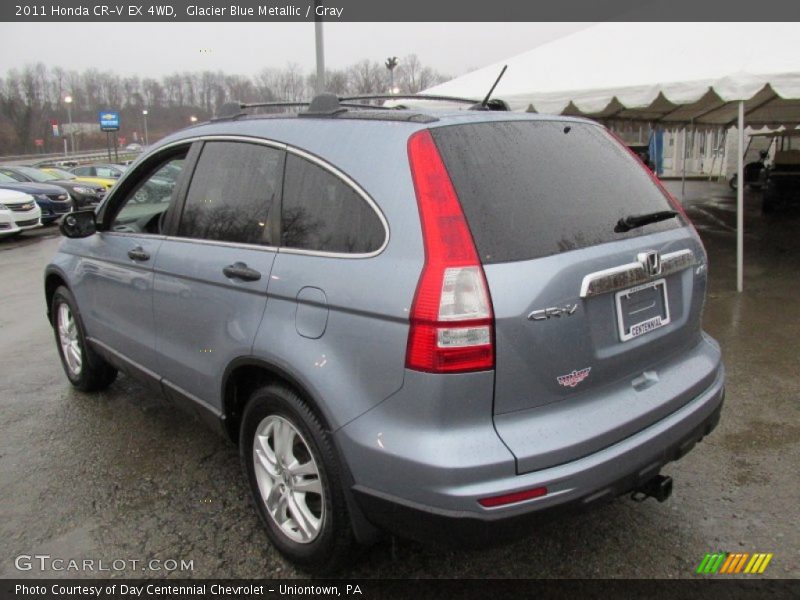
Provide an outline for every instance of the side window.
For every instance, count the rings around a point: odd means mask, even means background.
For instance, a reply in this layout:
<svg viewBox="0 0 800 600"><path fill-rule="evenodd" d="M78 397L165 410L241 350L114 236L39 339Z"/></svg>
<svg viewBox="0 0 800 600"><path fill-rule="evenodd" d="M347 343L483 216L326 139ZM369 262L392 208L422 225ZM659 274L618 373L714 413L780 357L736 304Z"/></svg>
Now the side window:
<svg viewBox="0 0 800 600"><path fill-rule="evenodd" d="M80 167L72 169L72 173L78 176L91 176L92 172L91 174L92 168L90 167Z"/></svg>
<svg viewBox="0 0 800 600"><path fill-rule="evenodd" d="M181 153L173 155L143 176L139 183L126 196L111 225L111 230L123 232L158 234L162 232L165 217L176 185L183 168L188 149Z"/></svg>
<svg viewBox="0 0 800 600"><path fill-rule="evenodd" d="M98 177L111 178L118 178L119 174L114 170L110 168L106 167L96 167L92 169L93 173L89 173L90 175Z"/></svg>
<svg viewBox="0 0 800 600"><path fill-rule="evenodd" d="M279 192L283 165L284 151L255 143L219 141L205 143L194 172L179 225L178 236L219 241L255 244L274 245L271 235L272 207Z"/></svg>
<svg viewBox="0 0 800 600"><path fill-rule="evenodd" d="M370 253L380 248L385 238L385 231L380 219L371 206L352 188L330 172L303 158L289 154L287 159L282 207L282 246L310 250L341 253Z"/></svg>

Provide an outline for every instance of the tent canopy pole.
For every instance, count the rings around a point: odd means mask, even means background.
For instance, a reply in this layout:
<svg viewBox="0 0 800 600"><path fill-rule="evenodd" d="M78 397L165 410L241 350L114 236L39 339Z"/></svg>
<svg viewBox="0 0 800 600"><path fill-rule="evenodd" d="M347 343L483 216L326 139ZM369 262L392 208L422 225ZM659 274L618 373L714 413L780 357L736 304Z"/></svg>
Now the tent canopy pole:
<svg viewBox="0 0 800 600"><path fill-rule="evenodd" d="M744 166L744 101L740 101L738 108L738 141L737 164L737 176L738 180L737 191L737 292L743 292L743 260L744 194L745 185L743 172Z"/></svg>

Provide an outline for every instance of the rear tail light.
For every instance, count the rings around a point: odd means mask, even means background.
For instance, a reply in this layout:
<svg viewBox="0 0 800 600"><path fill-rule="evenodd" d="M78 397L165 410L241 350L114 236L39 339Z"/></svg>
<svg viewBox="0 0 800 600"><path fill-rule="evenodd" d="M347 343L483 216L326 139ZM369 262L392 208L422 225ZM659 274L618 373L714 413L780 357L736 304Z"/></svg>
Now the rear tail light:
<svg viewBox="0 0 800 600"><path fill-rule="evenodd" d="M417 288L411 311L406 366L411 369L436 373L449 373L494 369L494 328L491 302L485 277L473 240L452 183L429 131L423 130L411 136L408 145L409 160L420 214L425 252L425 263Z"/></svg>

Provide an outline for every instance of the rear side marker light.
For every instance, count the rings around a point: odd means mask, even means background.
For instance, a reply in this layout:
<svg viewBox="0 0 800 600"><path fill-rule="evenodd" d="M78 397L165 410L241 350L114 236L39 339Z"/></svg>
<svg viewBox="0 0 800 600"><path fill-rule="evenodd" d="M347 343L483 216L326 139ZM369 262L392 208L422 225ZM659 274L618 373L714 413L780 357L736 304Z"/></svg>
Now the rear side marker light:
<svg viewBox="0 0 800 600"><path fill-rule="evenodd" d="M410 326L406 360L406 368L433 373L452 373L494 369L494 325L492 307L484 272L470 231L452 183L430 132L424 129L411 136L408 143L408 153L422 227L425 261L410 313Z"/></svg>
<svg viewBox="0 0 800 600"><path fill-rule="evenodd" d="M480 499L478 501L483 507L490 508L512 504L544 496L547 494L547 487L540 487L513 493Z"/></svg>

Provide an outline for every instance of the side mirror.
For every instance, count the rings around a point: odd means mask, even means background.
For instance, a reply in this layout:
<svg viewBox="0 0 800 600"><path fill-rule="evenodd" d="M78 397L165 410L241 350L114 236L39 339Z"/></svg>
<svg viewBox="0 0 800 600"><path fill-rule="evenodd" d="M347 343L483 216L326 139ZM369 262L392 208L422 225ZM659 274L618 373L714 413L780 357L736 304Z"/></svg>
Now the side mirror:
<svg viewBox="0 0 800 600"><path fill-rule="evenodd" d="M82 238L90 236L97 232L97 228L95 214L94 210L83 210L68 213L61 219L59 227L61 232L65 237L72 238Z"/></svg>

